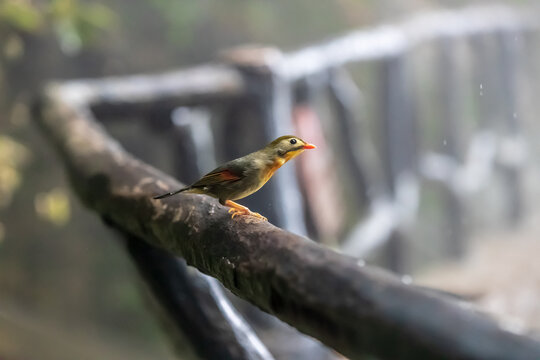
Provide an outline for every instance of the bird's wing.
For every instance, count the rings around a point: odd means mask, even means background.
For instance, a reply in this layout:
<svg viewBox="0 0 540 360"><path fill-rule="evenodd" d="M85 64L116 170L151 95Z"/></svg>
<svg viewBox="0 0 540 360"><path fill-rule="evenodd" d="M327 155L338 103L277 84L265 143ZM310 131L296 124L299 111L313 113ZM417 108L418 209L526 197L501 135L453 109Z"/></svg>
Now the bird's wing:
<svg viewBox="0 0 540 360"><path fill-rule="evenodd" d="M233 182L240 180L244 178L244 172L242 168L235 166L231 166L231 164L226 164L222 166L217 168L204 176L190 187L195 188L214 185L222 183Z"/></svg>

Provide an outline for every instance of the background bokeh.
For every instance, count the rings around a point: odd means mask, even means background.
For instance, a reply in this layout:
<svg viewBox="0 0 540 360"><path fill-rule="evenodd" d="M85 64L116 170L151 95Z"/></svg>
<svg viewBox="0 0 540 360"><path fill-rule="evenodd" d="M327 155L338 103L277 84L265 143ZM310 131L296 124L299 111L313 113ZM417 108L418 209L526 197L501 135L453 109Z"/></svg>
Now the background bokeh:
<svg viewBox="0 0 540 360"><path fill-rule="evenodd" d="M46 143L30 118L30 103L46 82L58 79L98 77L139 73L150 73L213 61L225 49L248 43L272 44L284 50L291 50L338 35L352 29L400 20L418 12L444 8L457 8L475 3L490 3L489 1L417 0L396 1L352 0L241 1L141 0L80 1L74 0L0 0L0 359L173 359L173 353L157 322L147 310L144 289L121 246L95 215L85 210L70 191L61 166L50 145ZM131 147L144 152L145 139L127 129L115 128ZM535 6L535 1L506 1L509 6ZM426 226L423 235L429 236L445 230ZM488 228L497 222L497 217L485 218L478 216ZM504 238L512 235L497 233L497 237ZM427 204L426 214L433 217Z"/></svg>

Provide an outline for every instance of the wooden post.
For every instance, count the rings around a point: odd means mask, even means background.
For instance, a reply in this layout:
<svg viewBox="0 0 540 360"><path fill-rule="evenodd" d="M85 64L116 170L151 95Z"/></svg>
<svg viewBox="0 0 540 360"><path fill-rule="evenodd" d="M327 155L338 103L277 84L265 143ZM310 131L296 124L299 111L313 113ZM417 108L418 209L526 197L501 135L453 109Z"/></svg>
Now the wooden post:
<svg viewBox="0 0 540 360"><path fill-rule="evenodd" d="M381 96L382 100L381 135L382 151L384 159L386 173L390 193L395 194L397 182L403 173L417 173L417 128L412 99L413 88L407 73L406 53L389 57L381 61Z"/></svg>
<svg viewBox="0 0 540 360"><path fill-rule="evenodd" d="M492 60L495 55L493 51L493 39L485 34L478 34L471 37L470 42L474 64L473 69L472 88L473 86L473 95L476 95L477 102L478 124L479 129L484 130L488 129L490 130L495 128L494 124L497 124L500 113L499 109L500 105L497 101L496 92L498 91L496 81L497 77L497 69L495 68Z"/></svg>
<svg viewBox="0 0 540 360"><path fill-rule="evenodd" d="M210 123L210 115L208 110L184 107L179 107L173 111L171 115L173 126L172 131L174 144L172 149L173 153L174 167L175 173L182 182L190 184L197 180L204 174L212 170L216 167L216 162L214 150L214 143L212 131Z"/></svg>
<svg viewBox="0 0 540 360"><path fill-rule="evenodd" d="M227 136L228 146L235 147L244 147L248 144L252 152L256 150L280 136L294 133L291 120L292 111L291 104L292 98L291 85L279 74L279 66L283 55L278 49L248 46L232 50L224 54L224 58L232 64L243 74L247 90L253 95L247 100L252 103L247 105L252 112L250 117L253 124L247 124L245 120L239 124L239 119L229 119L229 125L233 129ZM254 195L252 199L260 199L258 206L263 206L261 212L273 223L288 230L302 235L306 234L304 211L297 181L294 170L294 165L287 164L274 175L273 179ZM247 133L242 130L244 126L254 130Z"/></svg>
<svg viewBox="0 0 540 360"><path fill-rule="evenodd" d="M439 78L438 86L441 90L439 94L442 117L442 133L440 137L441 144L440 148L442 153L459 163L464 159L460 151L462 149L463 135L460 131L460 119L463 112L459 79L459 72L456 68L456 40L451 38L442 38L439 42L439 58L437 71ZM456 193L456 189L446 186L443 191L444 201L444 205L446 212L446 225L449 231L444 231L445 237L445 251L448 256L455 258L461 257L464 252L465 235L464 231L463 216L464 207L461 201L460 194Z"/></svg>
<svg viewBox="0 0 540 360"><path fill-rule="evenodd" d="M517 60L519 51L516 40L517 33L510 30L502 30L494 35L475 36L473 40L474 50L476 54L476 72L479 85L479 102L480 126L491 130L498 135L498 163L505 186L504 192L505 200L505 217L510 224L515 224L523 214L523 205L520 175L518 170L524 149L520 133L518 104L517 100L520 89L517 76L518 68Z"/></svg>
<svg viewBox="0 0 540 360"><path fill-rule="evenodd" d="M407 76L406 53L401 53L381 60L381 95L382 103L380 129L383 159L387 182L387 191L396 202L399 192L406 189L399 188L405 178L416 180L417 166L417 131L416 120L414 116L411 95L411 83ZM390 268L397 272L403 272L406 268L406 248L404 235L400 229L396 229L392 234L387 249L387 256ZM409 204L396 204L396 206L406 206Z"/></svg>
<svg viewBox="0 0 540 360"><path fill-rule="evenodd" d="M375 185L371 178L363 157L365 154L360 151L366 147L364 143L367 138L367 132L362 133L356 118L356 111L359 107L355 106L359 101L359 91L354 86L353 82L343 69L331 69L329 72L329 82L328 87L330 98L336 117L336 123L340 139L340 143L343 147L344 160L350 170L355 183L356 201L360 206L365 208L369 206L375 191Z"/></svg>
<svg viewBox="0 0 540 360"><path fill-rule="evenodd" d="M497 33L500 72L503 110L503 125L502 123L504 142L502 146L503 162L502 172L506 190L506 215L509 223L515 225L522 218L524 213L523 194L520 168L523 160L524 152L520 122L521 108L518 100L522 91L522 85L519 78L519 57L523 55L522 32L507 30Z"/></svg>

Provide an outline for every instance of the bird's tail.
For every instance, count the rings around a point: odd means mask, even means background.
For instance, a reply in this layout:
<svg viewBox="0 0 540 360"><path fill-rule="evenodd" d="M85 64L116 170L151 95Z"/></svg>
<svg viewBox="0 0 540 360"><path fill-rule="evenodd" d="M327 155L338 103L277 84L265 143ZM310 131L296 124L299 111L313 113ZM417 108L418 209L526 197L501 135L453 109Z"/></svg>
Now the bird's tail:
<svg viewBox="0 0 540 360"><path fill-rule="evenodd" d="M190 190L190 187L187 187L171 192L156 196L153 197L153 199L161 199L169 197L175 195L184 191Z"/></svg>

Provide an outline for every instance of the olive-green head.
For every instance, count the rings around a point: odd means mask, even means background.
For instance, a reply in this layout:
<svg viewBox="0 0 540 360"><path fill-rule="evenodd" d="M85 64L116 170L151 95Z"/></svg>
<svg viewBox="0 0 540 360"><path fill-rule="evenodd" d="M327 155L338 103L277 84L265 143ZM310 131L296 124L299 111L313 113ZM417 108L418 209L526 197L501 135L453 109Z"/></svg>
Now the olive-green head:
<svg viewBox="0 0 540 360"><path fill-rule="evenodd" d="M316 148L316 146L305 141L296 136L290 135L286 135L278 138L273 141L266 146L263 150L264 152L268 152L270 155L282 158L287 161L297 156L305 150L310 149Z"/></svg>

